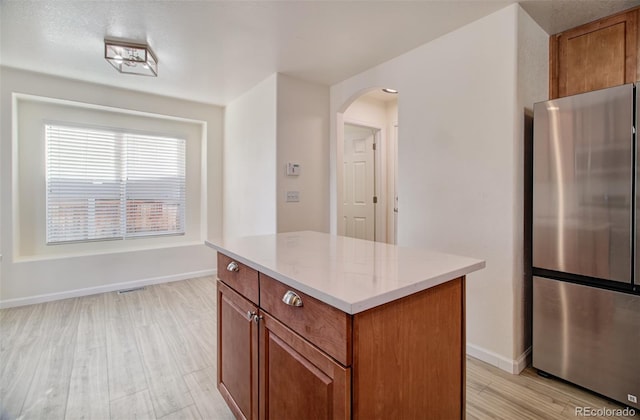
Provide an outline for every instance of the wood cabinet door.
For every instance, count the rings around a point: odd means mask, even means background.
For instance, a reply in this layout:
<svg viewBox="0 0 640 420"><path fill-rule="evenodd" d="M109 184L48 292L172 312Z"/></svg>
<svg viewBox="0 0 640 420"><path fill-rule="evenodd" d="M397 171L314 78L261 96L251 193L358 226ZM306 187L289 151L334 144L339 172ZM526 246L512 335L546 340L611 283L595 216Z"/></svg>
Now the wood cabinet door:
<svg viewBox="0 0 640 420"><path fill-rule="evenodd" d="M258 419L258 323L252 318L258 311L256 306L224 284L218 280L217 287L218 317L217 321L218 339L217 360L218 366L217 379L219 391L236 417L240 419Z"/></svg>
<svg viewBox="0 0 640 420"><path fill-rule="evenodd" d="M260 323L260 363L261 367L260 390L260 419L280 420L317 419L350 419L350 368L345 368L305 340L266 313L262 313L263 318Z"/></svg>
<svg viewBox="0 0 640 420"><path fill-rule="evenodd" d="M550 38L550 95L552 99L634 82L637 80L638 36L637 26L638 10L634 9L629 11L598 20L555 35Z"/></svg>

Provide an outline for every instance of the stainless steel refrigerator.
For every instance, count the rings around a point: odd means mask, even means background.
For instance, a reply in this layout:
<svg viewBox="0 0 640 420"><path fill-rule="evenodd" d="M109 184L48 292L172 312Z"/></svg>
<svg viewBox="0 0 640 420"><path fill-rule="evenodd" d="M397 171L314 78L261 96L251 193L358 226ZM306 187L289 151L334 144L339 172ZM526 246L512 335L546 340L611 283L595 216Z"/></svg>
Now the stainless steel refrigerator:
<svg viewBox="0 0 640 420"><path fill-rule="evenodd" d="M534 104L532 231L533 315L533 339L532 348L533 366L539 370L589 389L634 408L640 408L640 273L640 216L638 212L640 191L639 150L635 127L639 125L640 86L630 84Z"/></svg>

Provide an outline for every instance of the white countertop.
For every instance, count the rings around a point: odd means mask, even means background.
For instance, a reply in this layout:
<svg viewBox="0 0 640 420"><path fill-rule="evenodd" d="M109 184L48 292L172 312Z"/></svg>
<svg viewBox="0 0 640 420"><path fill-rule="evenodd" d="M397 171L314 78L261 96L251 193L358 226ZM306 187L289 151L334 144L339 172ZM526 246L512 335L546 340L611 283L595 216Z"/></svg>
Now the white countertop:
<svg viewBox="0 0 640 420"><path fill-rule="evenodd" d="M206 245L289 286L350 314L354 314L437 285L485 267L485 262L478 259L447 254L415 248L404 247L309 231L204 241Z"/></svg>

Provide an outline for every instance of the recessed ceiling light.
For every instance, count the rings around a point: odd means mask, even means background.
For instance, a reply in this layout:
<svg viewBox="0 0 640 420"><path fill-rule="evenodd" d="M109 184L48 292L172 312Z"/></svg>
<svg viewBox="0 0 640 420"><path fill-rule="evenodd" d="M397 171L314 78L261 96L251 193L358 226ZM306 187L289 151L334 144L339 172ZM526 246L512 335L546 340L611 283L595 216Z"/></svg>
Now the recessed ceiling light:
<svg viewBox="0 0 640 420"><path fill-rule="evenodd" d="M387 88L383 88L382 91L388 93L393 94L397 94L398 92L398 90Z"/></svg>

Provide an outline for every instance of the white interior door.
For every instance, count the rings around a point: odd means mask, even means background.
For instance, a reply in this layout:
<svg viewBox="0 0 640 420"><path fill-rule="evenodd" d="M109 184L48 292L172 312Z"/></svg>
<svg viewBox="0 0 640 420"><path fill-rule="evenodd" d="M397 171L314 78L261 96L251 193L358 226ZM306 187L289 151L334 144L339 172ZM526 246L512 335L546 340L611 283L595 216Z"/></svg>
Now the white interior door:
<svg viewBox="0 0 640 420"><path fill-rule="evenodd" d="M346 236L375 241L375 206L374 202L375 188L375 161L374 150L375 134L372 129L349 124L345 124L344 146L343 197L343 214L344 232Z"/></svg>

